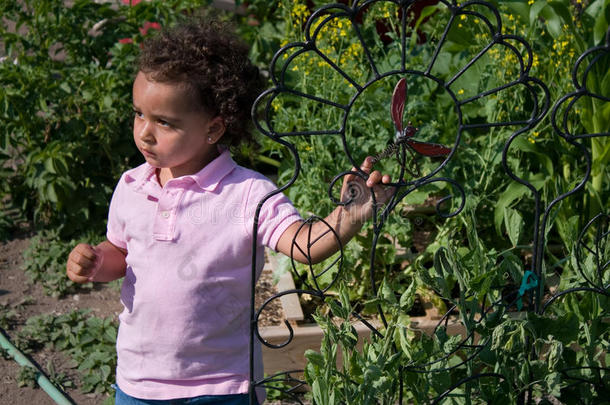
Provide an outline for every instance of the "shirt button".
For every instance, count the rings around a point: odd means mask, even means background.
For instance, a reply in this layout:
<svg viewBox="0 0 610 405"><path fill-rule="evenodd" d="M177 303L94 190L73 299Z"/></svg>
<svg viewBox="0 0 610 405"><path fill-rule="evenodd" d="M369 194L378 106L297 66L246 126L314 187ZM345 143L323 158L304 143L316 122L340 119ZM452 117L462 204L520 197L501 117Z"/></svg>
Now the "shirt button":
<svg viewBox="0 0 610 405"><path fill-rule="evenodd" d="M170 214L169 211L163 211L162 213L161 211L161 216L164 218L169 218Z"/></svg>

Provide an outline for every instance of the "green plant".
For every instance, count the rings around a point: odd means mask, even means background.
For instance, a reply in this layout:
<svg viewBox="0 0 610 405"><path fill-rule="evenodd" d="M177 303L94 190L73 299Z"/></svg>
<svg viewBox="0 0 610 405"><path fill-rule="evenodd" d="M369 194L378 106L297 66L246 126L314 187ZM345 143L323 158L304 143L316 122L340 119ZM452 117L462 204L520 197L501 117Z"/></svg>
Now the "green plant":
<svg viewBox="0 0 610 405"><path fill-rule="evenodd" d="M5 360L10 360L12 358L9 353L8 350L4 349L5 348L0 348L0 357L1 357Z"/></svg>
<svg viewBox="0 0 610 405"><path fill-rule="evenodd" d="M0 329L6 330L10 330L15 325L17 318L17 312L8 305L6 304L0 304Z"/></svg>
<svg viewBox="0 0 610 405"><path fill-rule="evenodd" d="M114 381L114 370L116 366L116 354L115 350L117 329L116 321L110 318L100 318L89 316L89 311L83 310L78 310L62 315L40 315L28 319L25 325L16 336L15 342L22 351L31 352L47 346L66 353L73 360L73 367L77 368L81 374L81 389L85 392L94 392L111 393L111 385Z"/></svg>
<svg viewBox="0 0 610 405"><path fill-rule="evenodd" d="M20 387L24 387L26 386L32 388L38 388L38 385L36 381L38 371L34 368L30 366L20 366L19 372L17 376L18 386Z"/></svg>
<svg viewBox="0 0 610 405"><path fill-rule="evenodd" d="M39 226L57 228L65 238L88 229L102 231L108 203L114 184L125 169L135 164L139 158L131 140L131 90L138 44L151 29L140 30L146 22L161 21L165 24L171 24L209 1L186 0L142 2L135 6L78 0L67 6L60 0L29 1L17 2L2 0L0 10L5 22L0 29L3 40L2 58L0 64L0 83L3 89L0 95L0 165L3 185L0 196L3 202L22 211L28 220L34 220ZM15 25L17 31L8 28Z"/></svg>
<svg viewBox="0 0 610 405"><path fill-rule="evenodd" d="M56 386L61 388L64 392L66 388L74 388L75 386L74 382L64 373L60 372L57 372L53 363L50 359L46 365L46 371L50 381Z"/></svg>
<svg viewBox="0 0 610 405"><path fill-rule="evenodd" d="M73 240L65 241L61 240L58 231L52 231L50 230L41 232L32 238L28 247L24 252L24 270L28 275L31 283L40 283L47 294L56 298L60 298L68 294L76 292L82 289L89 289L93 286L90 284L81 285L73 282L67 278L65 266L68 255L71 250L79 241L83 241L93 244L100 242L103 238L90 232L86 234L79 240Z"/></svg>

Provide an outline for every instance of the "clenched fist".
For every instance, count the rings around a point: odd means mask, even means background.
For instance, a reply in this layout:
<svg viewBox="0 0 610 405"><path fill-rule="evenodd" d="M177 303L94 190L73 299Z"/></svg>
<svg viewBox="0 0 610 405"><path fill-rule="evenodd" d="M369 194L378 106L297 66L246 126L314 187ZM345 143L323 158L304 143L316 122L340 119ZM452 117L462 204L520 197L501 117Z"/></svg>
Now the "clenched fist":
<svg viewBox="0 0 610 405"><path fill-rule="evenodd" d="M68 278L77 283L84 283L92 281L102 264L103 256L100 250L88 244L80 243L70 252L67 263L66 270Z"/></svg>

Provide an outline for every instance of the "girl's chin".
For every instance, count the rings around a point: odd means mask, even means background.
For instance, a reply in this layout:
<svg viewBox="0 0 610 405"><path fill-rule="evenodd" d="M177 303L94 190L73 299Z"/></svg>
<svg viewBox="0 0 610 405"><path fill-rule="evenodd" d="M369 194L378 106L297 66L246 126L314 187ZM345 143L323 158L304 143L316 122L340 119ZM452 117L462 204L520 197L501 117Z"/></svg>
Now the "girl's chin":
<svg viewBox="0 0 610 405"><path fill-rule="evenodd" d="M148 164L156 168L161 168L161 165L159 161L154 157L146 154L143 154L143 156Z"/></svg>

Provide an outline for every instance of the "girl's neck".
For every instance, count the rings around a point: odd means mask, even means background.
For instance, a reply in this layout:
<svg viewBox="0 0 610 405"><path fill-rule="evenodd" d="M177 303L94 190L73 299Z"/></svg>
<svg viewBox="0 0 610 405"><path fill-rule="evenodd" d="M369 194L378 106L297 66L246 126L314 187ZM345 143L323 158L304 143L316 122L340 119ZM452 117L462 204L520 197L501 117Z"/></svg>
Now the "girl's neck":
<svg viewBox="0 0 610 405"><path fill-rule="evenodd" d="M198 165L190 167L183 167L157 168L155 172L157 180L162 188L169 180L183 176L190 175L197 173L220 155L220 153L217 148L214 148L212 153L205 156L202 161Z"/></svg>

